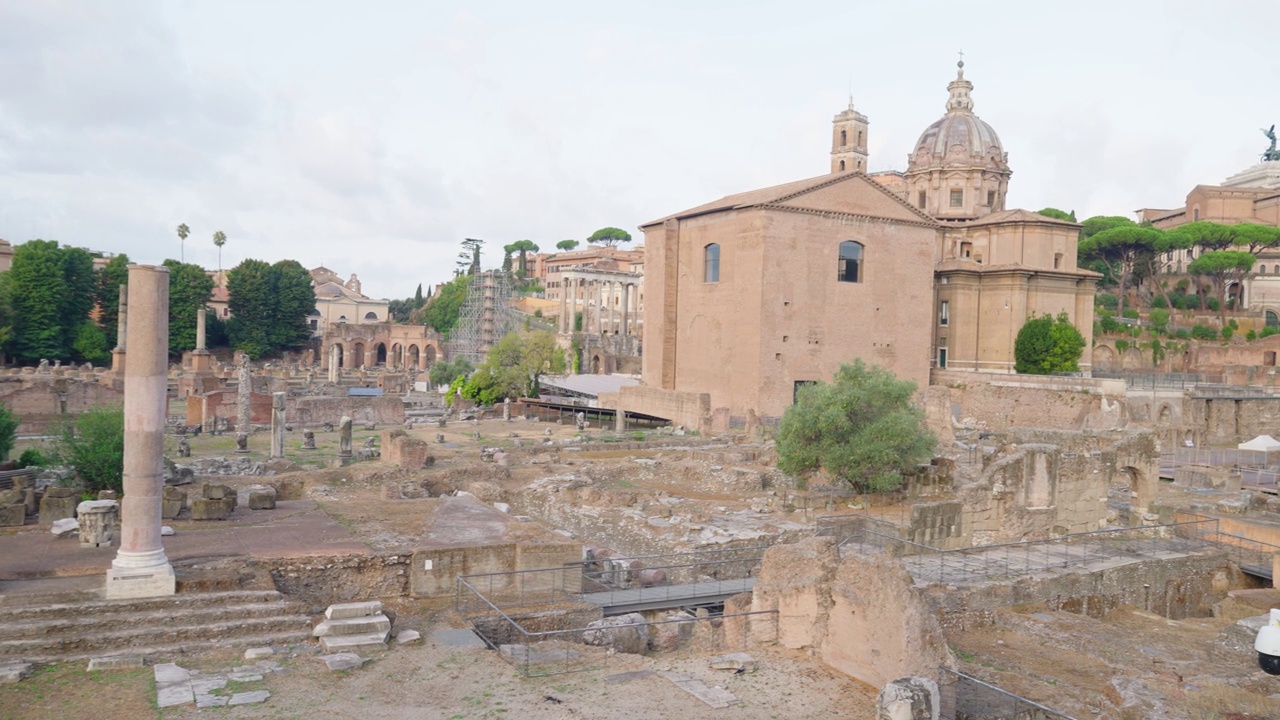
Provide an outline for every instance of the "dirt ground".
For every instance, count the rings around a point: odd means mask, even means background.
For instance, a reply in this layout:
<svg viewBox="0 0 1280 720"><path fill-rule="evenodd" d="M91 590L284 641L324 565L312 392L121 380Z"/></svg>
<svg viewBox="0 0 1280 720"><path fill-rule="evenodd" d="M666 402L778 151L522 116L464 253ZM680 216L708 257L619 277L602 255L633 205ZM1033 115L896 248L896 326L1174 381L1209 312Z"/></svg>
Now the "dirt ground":
<svg viewBox="0 0 1280 720"><path fill-rule="evenodd" d="M165 720L188 720L214 715L223 718L394 720L500 718L539 720L586 719L632 720L705 719L779 720L797 718L869 718L873 712L876 691L837 673L803 652L774 648L752 650L759 669L741 674L710 669L707 660L713 653L675 652L647 656L613 655L602 670L538 678L524 678L490 649L449 647L429 640L419 645L394 646L357 670L331 672L310 651L273 657L284 668L257 681L234 684L234 692L266 690L272 694L263 704L203 709L188 705L157 709L152 669L86 673L82 663L51 666L19 684L0 686L0 720L43 720L51 718L93 717L99 720L132 720L149 717ZM679 671L733 692L740 702L728 709L714 709L652 671ZM169 659L187 669L214 672L245 664L239 653L227 652ZM399 617L396 628L414 626L426 636L440 624Z"/></svg>

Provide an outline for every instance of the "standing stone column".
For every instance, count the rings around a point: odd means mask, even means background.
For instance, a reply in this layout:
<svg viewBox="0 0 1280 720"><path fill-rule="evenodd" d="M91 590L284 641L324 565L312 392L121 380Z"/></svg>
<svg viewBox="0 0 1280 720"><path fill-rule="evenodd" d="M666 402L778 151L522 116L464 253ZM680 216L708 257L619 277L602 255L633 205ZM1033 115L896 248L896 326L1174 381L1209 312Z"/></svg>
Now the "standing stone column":
<svg viewBox="0 0 1280 720"><path fill-rule="evenodd" d="M328 366L328 381L331 383L337 383L339 380L339 374L338 345L334 344L330 346L330 354Z"/></svg>
<svg viewBox="0 0 1280 720"><path fill-rule="evenodd" d="M622 283L622 333L624 337L631 333L631 283Z"/></svg>
<svg viewBox="0 0 1280 720"><path fill-rule="evenodd" d="M130 265L128 271L129 306L136 315L129 327L127 346L133 350L125 375L124 409L123 504L121 514L121 545L106 577L106 598L111 599L165 596L174 594L176 588L174 571L165 554L161 538L161 523L163 479L163 446L166 412L168 337L169 273L165 267Z"/></svg>
<svg viewBox="0 0 1280 720"><path fill-rule="evenodd" d="M127 285L123 284L119 286L117 333L117 345L112 352L112 371L121 376L125 371L126 343L128 307Z"/></svg>
<svg viewBox="0 0 1280 720"><path fill-rule="evenodd" d="M595 323L595 334L598 336L603 334L603 301L604 289L602 281L594 280L593 298L596 304Z"/></svg>
<svg viewBox="0 0 1280 720"><path fill-rule="evenodd" d="M237 396L238 406L238 414L236 430L238 434L249 434L251 430L251 414L252 380L250 364L247 357L238 369L238 392Z"/></svg>
<svg viewBox="0 0 1280 720"><path fill-rule="evenodd" d="M352 419L348 416L344 416L340 419L339 428L339 459L343 461L348 461L352 456Z"/></svg>
<svg viewBox="0 0 1280 720"><path fill-rule="evenodd" d="M567 324L567 278L563 272L560 279L560 292L561 290L559 328L561 333L569 332L571 329Z"/></svg>
<svg viewBox="0 0 1280 720"><path fill-rule="evenodd" d="M207 321L205 308L203 304L198 308L197 319L197 326L196 330L197 334L195 352L207 352L206 341L206 327Z"/></svg>
<svg viewBox="0 0 1280 720"><path fill-rule="evenodd" d="M286 392L274 392L273 397L271 424L271 458L284 458L285 423L285 406Z"/></svg>

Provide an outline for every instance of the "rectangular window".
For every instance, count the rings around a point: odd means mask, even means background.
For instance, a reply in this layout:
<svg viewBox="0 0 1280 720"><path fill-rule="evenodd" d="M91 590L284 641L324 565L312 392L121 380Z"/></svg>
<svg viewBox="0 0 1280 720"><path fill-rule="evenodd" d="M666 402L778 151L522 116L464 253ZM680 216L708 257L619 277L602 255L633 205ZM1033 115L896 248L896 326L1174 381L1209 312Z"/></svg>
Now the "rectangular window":
<svg viewBox="0 0 1280 720"><path fill-rule="evenodd" d="M946 327L949 323L949 301L944 300L940 302L939 311L939 324Z"/></svg>
<svg viewBox="0 0 1280 720"><path fill-rule="evenodd" d="M995 191L988 191L987 196L987 207L993 207L995 203L996 195Z"/></svg>
<svg viewBox="0 0 1280 720"><path fill-rule="evenodd" d="M939 347L937 350L937 364L940 369L945 369L947 366L947 347Z"/></svg>
<svg viewBox="0 0 1280 720"><path fill-rule="evenodd" d="M964 193L963 189L952 189L950 192L950 206L954 208L963 207L963 197Z"/></svg>
<svg viewBox="0 0 1280 720"><path fill-rule="evenodd" d="M921 190L918 194L918 207L922 210L926 208L926 192Z"/></svg>

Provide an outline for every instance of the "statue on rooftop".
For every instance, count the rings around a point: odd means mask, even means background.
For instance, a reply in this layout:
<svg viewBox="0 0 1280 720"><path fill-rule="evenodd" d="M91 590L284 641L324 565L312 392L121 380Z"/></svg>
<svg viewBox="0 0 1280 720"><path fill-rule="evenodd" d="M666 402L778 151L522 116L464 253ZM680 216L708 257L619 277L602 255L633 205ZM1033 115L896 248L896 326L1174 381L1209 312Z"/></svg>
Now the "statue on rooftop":
<svg viewBox="0 0 1280 720"><path fill-rule="evenodd" d="M1277 137L1275 131L1275 123L1270 128L1262 131L1270 142L1269 148L1263 153L1262 158L1263 162L1280 161L1280 150L1277 149Z"/></svg>

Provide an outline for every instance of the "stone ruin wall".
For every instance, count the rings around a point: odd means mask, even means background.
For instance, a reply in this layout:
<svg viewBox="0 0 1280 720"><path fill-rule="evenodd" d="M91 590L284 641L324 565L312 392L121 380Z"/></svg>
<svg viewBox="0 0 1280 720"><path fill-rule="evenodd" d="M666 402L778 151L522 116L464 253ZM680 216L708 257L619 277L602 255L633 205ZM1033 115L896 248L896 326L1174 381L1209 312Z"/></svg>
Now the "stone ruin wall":
<svg viewBox="0 0 1280 720"><path fill-rule="evenodd" d="M105 407L123 406L124 396L122 390L96 381L82 381L77 379L33 376L0 376L0 401L21 421L17 429L18 435L43 435L55 432L59 423L88 410ZM62 409L65 397L65 415Z"/></svg>
<svg viewBox="0 0 1280 720"><path fill-rule="evenodd" d="M949 393L944 401L951 406L951 419L963 425L975 423L989 430L1000 431L1017 427L1039 427L1073 430L1119 428L1126 423L1124 382L1070 377L1031 376L934 370L931 375L932 387L946 387Z"/></svg>

